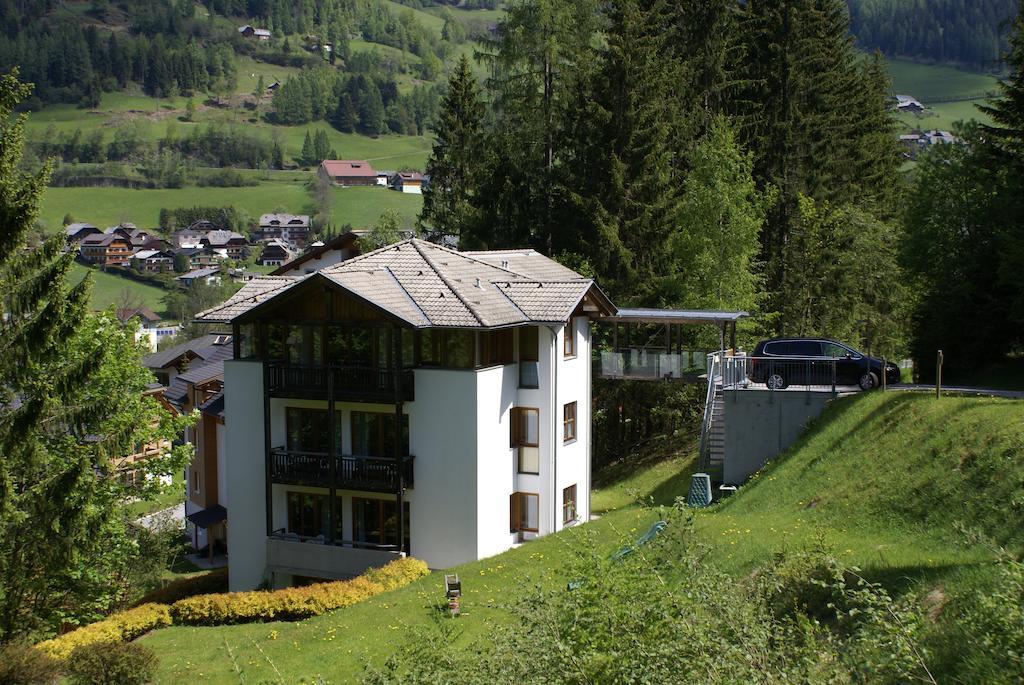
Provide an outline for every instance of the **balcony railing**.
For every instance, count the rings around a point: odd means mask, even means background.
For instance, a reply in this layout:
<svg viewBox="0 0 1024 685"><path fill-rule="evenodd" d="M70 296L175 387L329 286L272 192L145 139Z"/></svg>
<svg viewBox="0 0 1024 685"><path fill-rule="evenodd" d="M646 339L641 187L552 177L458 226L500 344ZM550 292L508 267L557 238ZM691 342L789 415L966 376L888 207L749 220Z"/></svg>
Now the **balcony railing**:
<svg viewBox="0 0 1024 685"><path fill-rule="evenodd" d="M399 486L399 465L393 458L340 455L335 457L334 488L379 492L396 492ZM271 453L271 478L273 482L285 484L324 487L331 487L331 457L324 453L291 451L275 448ZM411 488L413 484L413 465L414 457L410 455L404 458L404 485Z"/></svg>
<svg viewBox="0 0 1024 685"><path fill-rule="evenodd" d="M335 399L391 401L395 399L395 376L398 375L400 398L404 401L412 401L414 397L414 377L411 369L396 370L378 367L344 366L306 366L269 363L268 368L268 390L271 395L320 399L326 399L331 388Z"/></svg>
<svg viewBox="0 0 1024 685"><path fill-rule="evenodd" d="M677 379L694 380L705 373L706 352L698 351L669 352L663 349L649 349L627 349L616 351L600 351L599 356L594 359L594 375L601 378L648 380Z"/></svg>

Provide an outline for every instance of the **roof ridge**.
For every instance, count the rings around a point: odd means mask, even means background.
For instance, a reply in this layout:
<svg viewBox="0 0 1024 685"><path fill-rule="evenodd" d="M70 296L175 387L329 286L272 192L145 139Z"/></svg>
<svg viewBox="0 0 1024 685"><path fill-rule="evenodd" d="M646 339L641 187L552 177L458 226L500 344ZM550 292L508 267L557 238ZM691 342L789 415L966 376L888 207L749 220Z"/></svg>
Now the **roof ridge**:
<svg viewBox="0 0 1024 685"><path fill-rule="evenodd" d="M426 321L432 325L433 321L416 301L401 282L394 274L390 266L386 266L385 270L391 277L407 298L420 313Z"/></svg>
<svg viewBox="0 0 1024 685"><path fill-rule="evenodd" d="M477 312L469 304L456 289L449 279L443 275L431 258L426 255L416 239L410 239L412 246L442 281L454 294L481 326L488 326Z"/></svg>
<svg viewBox="0 0 1024 685"><path fill-rule="evenodd" d="M411 244L414 239L410 238L399 242L377 248L368 252L356 255L336 264L325 267L320 271L329 272L337 272L345 270L352 264L366 259L371 256L375 256L387 250L400 248L403 244Z"/></svg>
<svg viewBox="0 0 1024 685"><path fill-rule="evenodd" d="M501 267L476 258L468 255L468 253L461 252L438 244L416 238L409 239L418 243L424 243L432 247L449 253L455 256L480 264L484 266L511 274L521 278L528 278L523 274L512 270L506 267Z"/></svg>

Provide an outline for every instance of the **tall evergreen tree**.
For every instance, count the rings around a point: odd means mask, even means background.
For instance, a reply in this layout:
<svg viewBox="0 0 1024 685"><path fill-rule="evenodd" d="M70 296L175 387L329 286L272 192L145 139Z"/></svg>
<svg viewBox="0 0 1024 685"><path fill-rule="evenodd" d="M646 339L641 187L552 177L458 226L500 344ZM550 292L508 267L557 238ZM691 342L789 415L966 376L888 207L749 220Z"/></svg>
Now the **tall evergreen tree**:
<svg viewBox="0 0 1024 685"><path fill-rule="evenodd" d="M93 619L120 599L118 580L138 553L130 538L122 506L127 496L155 494L160 480L144 478L139 487L128 486L118 477L119 461L144 443L173 438L184 426L163 413L154 400L142 398L150 376L140 365L140 355L128 332L108 317L88 314L91 277L70 288L66 279L73 263L73 253L64 251L62 236L54 236L35 249L26 250L49 170L27 176L20 168L24 136L24 118L12 118L13 108L30 90L16 81L16 73L0 77L0 317L0 504L0 641L54 631L63 623ZM179 447L139 465L146 473L168 475L182 469L190 453Z"/></svg>
<svg viewBox="0 0 1024 685"><path fill-rule="evenodd" d="M433 239L451 235L458 239L475 219L475 211L472 205L475 187L478 182L483 152L483 105L467 58L463 55L449 79L447 93L441 105L432 152L426 166L426 174L431 179L424 192L423 207L418 220L418 229Z"/></svg>
<svg viewBox="0 0 1024 685"><path fill-rule="evenodd" d="M313 142L309 131L307 130L305 134L304 141L301 150L301 163L304 165L311 165L316 156Z"/></svg>

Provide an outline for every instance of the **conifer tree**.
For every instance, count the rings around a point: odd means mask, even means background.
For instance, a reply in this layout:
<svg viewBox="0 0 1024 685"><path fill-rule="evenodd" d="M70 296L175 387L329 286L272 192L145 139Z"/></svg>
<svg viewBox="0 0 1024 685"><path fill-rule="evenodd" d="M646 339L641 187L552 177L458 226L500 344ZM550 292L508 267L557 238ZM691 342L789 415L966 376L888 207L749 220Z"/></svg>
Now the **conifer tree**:
<svg viewBox="0 0 1024 685"><path fill-rule="evenodd" d="M313 155L311 164L316 164L323 160L332 158L329 140L326 131L322 129L318 129L313 140Z"/></svg>
<svg viewBox="0 0 1024 685"><path fill-rule="evenodd" d="M311 165L316 156L313 142L308 129L305 134L304 140L301 151L301 163L304 165Z"/></svg>
<svg viewBox="0 0 1024 685"><path fill-rule="evenodd" d="M139 552L130 539L122 506L127 496L151 496L159 490L159 480L146 478L137 486L128 486L119 476L120 461L144 443L173 439L184 427L142 394L151 377L141 366L139 350L128 331L114 321L113 316L88 314L91 276L70 288L67 281L75 253L64 251L63 236L54 236L35 249L25 250L48 176L48 168L31 175L20 170L25 117L11 118L15 104L31 90L17 82L17 71L0 78L0 321L0 499L0 642L52 632L64 623L88 620L124 599L119 581ZM190 451L176 448L139 464L147 475L169 475L184 467Z"/></svg>
<svg viewBox="0 0 1024 685"><path fill-rule="evenodd" d="M1024 0L1019 3L1019 13L1013 23L1009 40L1010 48L1004 59L1010 70L1010 75L999 83L1000 96L992 102L979 108L993 118L994 124L983 129L996 140L999 147L1016 159L1024 162Z"/></svg>
<svg viewBox="0 0 1024 685"><path fill-rule="evenodd" d="M475 211L472 205L475 185L478 181L483 144L483 107L468 60L464 54L449 79L447 94L441 104L433 149L425 170L431 181L424 191L423 208L418 220L418 228L433 239L443 236L459 237L474 222Z"/></svg>

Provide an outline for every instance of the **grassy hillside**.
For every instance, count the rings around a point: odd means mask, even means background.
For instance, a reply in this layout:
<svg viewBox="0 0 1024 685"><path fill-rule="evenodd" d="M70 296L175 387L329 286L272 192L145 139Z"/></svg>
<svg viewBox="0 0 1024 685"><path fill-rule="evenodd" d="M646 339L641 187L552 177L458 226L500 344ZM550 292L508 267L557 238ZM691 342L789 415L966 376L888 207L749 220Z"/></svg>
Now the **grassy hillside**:
<svg viewBox="0 0 1024 685"><path fill-rule="evenodd" d="M162 299L166 291L158 287L85 267L77 263L73 265L70 280L72 284L78 284L90 271L93 276L93 283L91 299L91 307L96 310L102 310L112 305L117 306L122 303L126 292L134 299L140 300L144 306L161 315L165 315Z"/></svg>
<svg viewBox="0 0 1024 685"><path fill-rule="evenodd" d="M981 104L985 96L997 90L997 79L991 75L948 66L922 64L906 60L892 59L887 62L894 92L913 96L927 106L928 110L922 114L902 113L896 116L904 129L934 129L951 130L955 122L973 120L990 124L988 116L978 111L976 105Z"/></svg>
<svg viewBox="0 0 1024 685"><path fill-rule="evenodd" d="M778 552L804 548L823 540L847 563L861 567L866 575L894 588L926 592L940 588L942 596L955 597L958 589L985 582L991 575L993 551L957 530L961 523L1018 552L1022 550L1024 514L1024 405L1005 400L956 398L934 399L926 395L875 393L839 400L797 445L730 499L697 514L695 534L711 550L705 561L740 579ZM321 676L334 683L359 681L366 663L376 664L417 638L416 630L434 625L442 597L441 576L436 573L407 587L364 604L304 622L206 628L168 628L142 639L160 658L159 682L295 681ZM622 472L625 478L595 493L595 508L609 509L598 520L528 544L505 554L456 568L464 587L463 616L450 640L458 651L512 627L507 606L541 588L565 588L567 562L587 549L604 555L642 534L659 513L630 503L636 497L652 496L663 504L685 493L692 459L680 458ZM936 632L951 618L936 618ZM635 578L638 584L652 583L652 578Z"/></svg>

